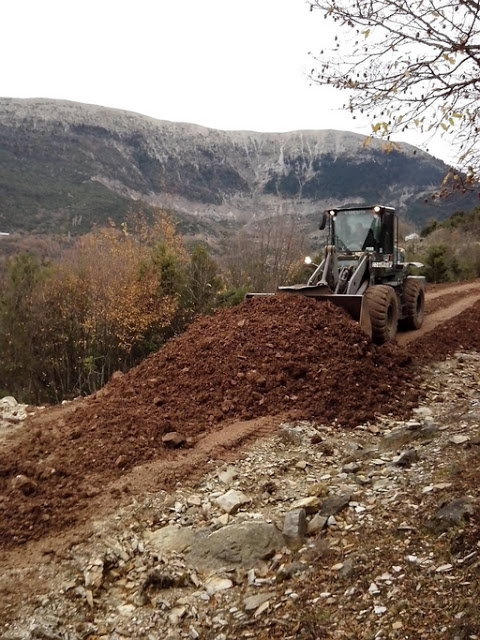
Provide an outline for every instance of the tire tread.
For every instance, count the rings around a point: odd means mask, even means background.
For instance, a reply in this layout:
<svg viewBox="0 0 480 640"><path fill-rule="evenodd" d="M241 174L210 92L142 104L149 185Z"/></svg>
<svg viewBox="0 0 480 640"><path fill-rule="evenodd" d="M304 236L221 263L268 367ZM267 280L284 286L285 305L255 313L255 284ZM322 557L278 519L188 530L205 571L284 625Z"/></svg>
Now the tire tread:
<svg viewBox="0 0 480 640"><path fill-rule="evenodd" d="M398 319L398 302L396 294L393 288L387 285L373 285L366 290L365 295L369 310L372 327L372 339L377 344L382 344L391 340L395 337L397 329ZM393 303L393 322L389 328L387 321L388 309Z"/></svg>

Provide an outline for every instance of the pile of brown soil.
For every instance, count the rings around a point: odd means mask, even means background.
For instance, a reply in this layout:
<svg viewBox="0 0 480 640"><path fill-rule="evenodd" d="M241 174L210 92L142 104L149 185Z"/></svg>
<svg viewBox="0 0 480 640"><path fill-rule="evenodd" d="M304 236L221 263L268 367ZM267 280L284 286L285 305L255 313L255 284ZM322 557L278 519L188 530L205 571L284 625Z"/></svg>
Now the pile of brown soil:
<svg viewBox="0 0 480 640"><path fill-rule="evenodd" d="M339 427L352 427L374 418L375 414L393 411L400 415L416 404L417 396L411 378L410 357L396 345L374 346L351 319L336 307L299 296L276 296L259 298L195 321L188 330L127 374L112 381L99 393L63 420L45 429L27 432L11 448L0 455L0 543L21 543L50 529L71 524L94 491L138 463L175 455L162 443L162 435L177 430L191 446L200 435L225 426L225 422L268 415L280 415L337 423ZM31 484L16 480L17 475L25 476Z"/></svg>
<svg viewBox="0 0 480 640"><path fill-rule="evenodd" d="M480 301L471 307L437 327L432 331L426 334L413 342L409 347L417 361L434 360L440 360L457 351L468 350L473 350L480 351Z"/></svg>

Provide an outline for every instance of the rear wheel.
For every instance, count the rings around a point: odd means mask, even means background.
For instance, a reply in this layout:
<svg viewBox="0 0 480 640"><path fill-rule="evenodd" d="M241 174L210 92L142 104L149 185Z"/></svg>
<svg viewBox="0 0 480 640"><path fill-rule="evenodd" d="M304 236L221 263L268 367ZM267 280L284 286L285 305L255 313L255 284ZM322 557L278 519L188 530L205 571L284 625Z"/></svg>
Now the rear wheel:
<svg viewBox="0 0 480 640"><path fill-rule="evenodd" d="M367 302L372 326L372 339L377 344L383 344L392 340L396 337L399 313L397 296L393 288L387 285L375 285L368 288L365 293L365 298Z"/></svg>
<svg viewBox="0 0 480 640"><path fill-rule="evenodd" d="M423 284L419 280L407 278L404 284L404 295L406 315L405 319L402 321L402 325L407 329L418 329L422 326L424 317L425 296Z"/></svg>

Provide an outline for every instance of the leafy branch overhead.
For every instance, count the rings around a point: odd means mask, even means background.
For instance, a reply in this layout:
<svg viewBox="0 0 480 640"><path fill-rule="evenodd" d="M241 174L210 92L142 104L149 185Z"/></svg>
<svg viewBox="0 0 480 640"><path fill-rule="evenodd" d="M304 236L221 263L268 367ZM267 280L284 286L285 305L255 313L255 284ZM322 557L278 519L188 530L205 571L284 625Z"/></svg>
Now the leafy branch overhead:
<svg viewBox="0 0 480 640"><path fill-rule="evenodd" d="M480 168L479 136L480 132L480 3L475 0L309 0L311 10L322 10L326 19L332 19L341 29L335 39L333 50L327 53L323 50L315 60L319 63L311 72L312 79L319 84L327 84L350 92L349 106L352 112L366 113L372 120L372 134L389 139L391 134L416 129L423 133L453 133L452 142L459 164L471 178Z"/></svg>

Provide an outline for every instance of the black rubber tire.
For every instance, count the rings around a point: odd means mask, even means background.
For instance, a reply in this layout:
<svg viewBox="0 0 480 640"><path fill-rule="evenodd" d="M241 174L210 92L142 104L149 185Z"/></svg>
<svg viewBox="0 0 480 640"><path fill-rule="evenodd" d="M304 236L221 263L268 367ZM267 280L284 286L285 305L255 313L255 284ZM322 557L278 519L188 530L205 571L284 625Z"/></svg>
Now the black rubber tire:
<svg viewBox="0 0 480 640"><path fill-rule="evenodd" d="M399 312L397 296L393 288L387 285L375 285L368 288L365 293L365 297L369 310L372 328L372 339L374 343L380 345L393 340L397 334Z"/></svg>
<svg viewBox="0 0 480 640"><path fill-rule="evenodd" d="M424 317L425 299L424 287L418 280L407 278L404 284L404 296L406 316L402 322L402 328L415 330L418 329L422 326Z"/></svg>

